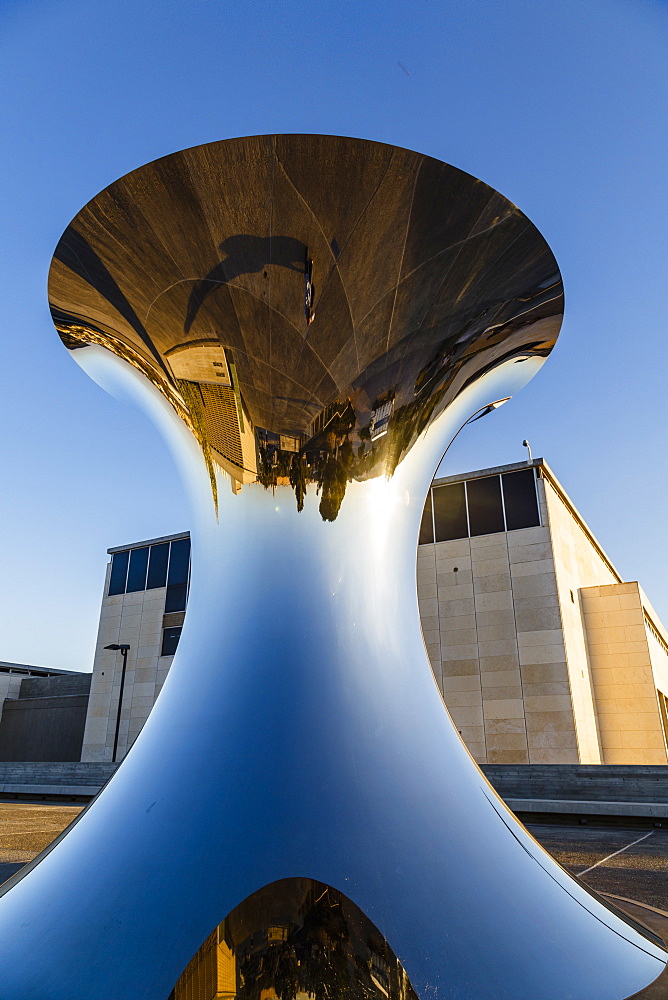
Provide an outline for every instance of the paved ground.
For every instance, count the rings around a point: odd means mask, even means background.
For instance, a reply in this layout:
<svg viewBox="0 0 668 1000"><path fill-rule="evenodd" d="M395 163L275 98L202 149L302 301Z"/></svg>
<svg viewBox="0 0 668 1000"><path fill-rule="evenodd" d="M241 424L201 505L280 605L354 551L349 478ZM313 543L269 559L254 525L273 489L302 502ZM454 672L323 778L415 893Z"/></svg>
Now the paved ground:
<svg viewBox="0 0 668 1000"><path fill-rule="evenodd" d="M668 829L637 829L531 824L529 828L534 837L571 873L580 876L592 889L635 900L668 911ZM50 843L80 812L82 807L25 803L0 803L0 883L6 880Z"/></svg>
<svg viewBox="0 0 668 1000"><path fill-rule="evenodd" d="M82 806L67 806L48 804L16 803L0 802L0 883L4 882L48 845L81 811Z"/></svg>
<svg viewBox="0 0 668 1000"><path fill-rule="evenodd" d="M593 889L635 900L668 911L668 829L614 828L533 824L527 827L533 835L570 873L577 875Z"/></svg>

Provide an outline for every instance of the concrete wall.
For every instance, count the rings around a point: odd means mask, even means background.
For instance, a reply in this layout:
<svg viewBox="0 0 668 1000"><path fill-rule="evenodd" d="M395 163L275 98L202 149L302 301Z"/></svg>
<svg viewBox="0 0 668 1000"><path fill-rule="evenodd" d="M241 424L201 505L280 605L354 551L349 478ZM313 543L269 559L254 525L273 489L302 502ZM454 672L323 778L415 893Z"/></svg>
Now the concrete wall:
<svg viewBox="0 0 668 1000"><path fill-rule="evenodd" d="M0 761L76 761L80 760L91 676L87 674L45 678L28 678L22 680L18 699L5 699L0 725Z"/></svg>
<svg viewBox="0 0 668 1000"><path fill-rule="evenodd" d="M655 764L668 762L660 706L654 685L668 695L668 640L653 612L658 639L645 626L637 584L625 585L548 468L542 465L538 488L542 526L514 531L419 546L417 560L418 595L424 638L434 675L457 729L478 762L493 764L598 764L602 763ZM601 633L597 600L606 605L605 626L614 631ZM633 612L628 605L631 590L635 593Z"/></svg>
<svg viewBox="0 0 668 1000"><path fill-rule="evenodd" d="M573 707L581 763L598 763L602 761L592 677L588 659L585 629L579 593L581 587L616 584L620 578L570 503L566 501L558 484L546 478L542 480L546 499L547 519L550 526L554 553L556 578L570 693Z"/></svg>
<svg viewBox="0 0 668 1000"><path fill-rule="evenodd" d="M435 677L455 724L475 759L482 763L578 763L579 757L562 632L555 569L543 487L538 483L543 526L419 546L417 567L418 595L425 641Z"/></svg>
<svg viewBox="0 0 668 1000"><path fill-rule="evenodd" d="M482 768L490 783L503 798L530 798L553 800L568 799L597 802L668 802L668 784L665 771L662 767L641 766L535 765L531 766L487 765Z"/></svg>

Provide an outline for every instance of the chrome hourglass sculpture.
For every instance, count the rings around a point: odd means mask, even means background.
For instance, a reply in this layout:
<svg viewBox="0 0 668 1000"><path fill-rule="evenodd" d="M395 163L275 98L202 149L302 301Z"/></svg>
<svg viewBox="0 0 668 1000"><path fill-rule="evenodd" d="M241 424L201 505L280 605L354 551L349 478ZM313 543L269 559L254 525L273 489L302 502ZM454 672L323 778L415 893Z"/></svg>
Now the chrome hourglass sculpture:
<svg viewBox="0 0 668 1000"><path fill-rule="evenodd" d="M105 389L143 408L168 439L193 501L193 573L188 615L173 667L148 722L111 781L61 840L9 886L0 900L0 993L4 1000L238 998L242 1000L381 1000L619 1000L643 989L663 971L667 957L660 941L596 897L545 854L490 788L454 730L431 673L420 630L414 577L418 529L428 486L451 438L470 417L507 401L540 368L555 342L562 316L562 284L554 257L535 226L503 196L456 168L402 148L337 136L273 135L220 141L179 152L139 168L102 191L76 216L57 246L48 283L53 320L72 357Z"/></svg>

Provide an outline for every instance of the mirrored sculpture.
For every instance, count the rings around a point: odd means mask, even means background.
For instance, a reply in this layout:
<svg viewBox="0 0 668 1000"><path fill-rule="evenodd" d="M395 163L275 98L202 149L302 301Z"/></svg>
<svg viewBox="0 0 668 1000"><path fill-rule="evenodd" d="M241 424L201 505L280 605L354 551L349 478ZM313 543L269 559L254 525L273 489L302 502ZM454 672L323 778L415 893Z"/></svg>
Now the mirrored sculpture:
<svg viewBox="0 0 668 1000"><path fill-rule="evenodd" d="M112 780L64 837L9 885L0 902L3 996L11 1000L236 997L246 1000L384 997L477 1000L621 1000L655 980L667 962L661 943L573 880L536 844L487 784L453 728L430 670L420 631L415 582L415 546L426 492L446 446L463 424L508 400L537 371L555 343L562 316L562 285L555 259L538 231L514 205L480 181L430 157L378 143L337 137L289 135L234 139L185 150L142 167L106 188L79 213L57 245L49 286L53 321L75 360L107 390L143 408L168 439L192 498L193 574L187 621L170 674L147 724Z"/></svg>

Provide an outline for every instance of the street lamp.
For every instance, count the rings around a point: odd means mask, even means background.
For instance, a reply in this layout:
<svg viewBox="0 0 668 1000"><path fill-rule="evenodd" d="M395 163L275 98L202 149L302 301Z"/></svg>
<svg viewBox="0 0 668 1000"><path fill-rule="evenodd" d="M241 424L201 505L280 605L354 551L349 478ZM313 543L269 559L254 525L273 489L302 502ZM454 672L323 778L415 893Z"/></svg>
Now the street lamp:
<svg viewBox="0 0 668 1000"><path fill-rule="evenodd" d="M123 659L117 715L114 742L112 757L112 762L116 761L117 748L118 744L124 686L127 663L127 654L130 647L129 644L111 644L104 647L106 650L120 651Z"/></svg>

